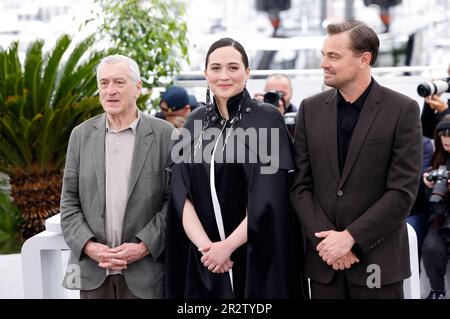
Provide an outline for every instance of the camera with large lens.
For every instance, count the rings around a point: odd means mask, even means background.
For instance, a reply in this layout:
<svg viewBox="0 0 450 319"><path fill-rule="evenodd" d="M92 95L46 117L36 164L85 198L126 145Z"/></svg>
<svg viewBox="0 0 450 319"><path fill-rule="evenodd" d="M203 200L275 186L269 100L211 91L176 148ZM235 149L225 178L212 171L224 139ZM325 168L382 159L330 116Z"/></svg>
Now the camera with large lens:
<svg viewBox="0 0 450 319"><path fill-rule="evenodd" d="M417 88L417 91L420 96L424 97L432 95L439 95L445 92L450 92L450 77L446 78L445 78L432 81L419 84Z"/></svg>
<svg viewBox="0 0 450 319"><path fill-rule="evenodd" d="M434 181L435 183L432 189L432 194L429 200L431 206L432 214L429 220L433 220L433 224L438 228L441 235L446 241L450 242L450 215L448 212L447 204L448 188L448 182L450 178L450 171L448 170L446 165L441 165L436 169L430 171L427 177L427 181Z"/></svg>
<svg viewBox="0 0 450 319"><path fill-rule="evenodd" d="M279 105L279 103L280 99L283 103L284 105L283 94L284 96L283 92L277 91L270 91L266 93L265 92L263 99L264 102L267 103L274 105L276 107L280 106Z"/></svg>
<svg viewBox="0 0 450 319"><path fill-rule="evenodd" d="M429 200L432 203L438 203L443 202L447 198L448 188L448 180L450 175L450 171L448 171L446 165L440 165L438 168L430 171L428 177L427 175L427 180L431 182L435 182L432 190L432 194Z"/></svg>

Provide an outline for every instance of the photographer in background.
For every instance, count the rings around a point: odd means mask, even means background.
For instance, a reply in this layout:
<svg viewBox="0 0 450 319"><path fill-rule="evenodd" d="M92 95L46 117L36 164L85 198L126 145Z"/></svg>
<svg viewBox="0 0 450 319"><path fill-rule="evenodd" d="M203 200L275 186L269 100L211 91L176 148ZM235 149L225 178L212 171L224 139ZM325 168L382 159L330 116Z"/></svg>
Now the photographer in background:
<svg viewBox="0 0 450 319"><path fill-rule="evenodd" d="M290 78L286 74L276 73L278 74L273 74L267 77L265 85L264 94L259 93L254 96L255 100L260 100L278 107L279 111L283 114L293 112L297 112L298 109L290 103L292 96L292 84Z"/></svg>
<svg viewBox="0 0 450 319"><path fill-rule="evenodd" d="M273 74L267 77L265 85L264 93L258 93L254 95L254 99L257 100L274 105L280 111L284 118L285 124L292 139L295 131L295 120L297 109L290 101L292 97L292 84L290 78L286 74L276 73L278 74Z"/></svg>
<svg viewBox="0 0 450 319"><path fill-rule="evenodd" d="M425 98L424 105L422 110L421 119L422 125L423 135L432 139L436 124L440 122L444 116L450 114L450 108L449 110L450 103L450 99L446 102L442 100L440 95L432 95ZM447 72L450 77L450 66L449 64Z"/></svg>
<svg viewBox="0 0 450 319"><path fill-rule="evenodd" d="M422 256L426 272L430 280L431 287L431 291L427 299L444 299L445 295L445 276L449 255L450 231L448 188L448 170L450 162L450 115L446 115L443 119L436 127L435 140L435 150L431 162L433 170L423 174L423 181L427 188L427 195L431 208L432 213L429 219L429 228L424 240L422 247Z"/></svg>

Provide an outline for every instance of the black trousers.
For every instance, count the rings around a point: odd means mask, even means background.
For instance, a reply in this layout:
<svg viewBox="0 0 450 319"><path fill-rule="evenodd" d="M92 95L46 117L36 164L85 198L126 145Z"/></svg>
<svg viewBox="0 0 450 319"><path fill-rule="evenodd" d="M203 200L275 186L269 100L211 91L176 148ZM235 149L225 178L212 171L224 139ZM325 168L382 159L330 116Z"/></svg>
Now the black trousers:
<svg viewBox="0 0 450 319"><path fill-rule="evenodd" d="M440 234L438 229L430 225L426 236L422 245L422 258L427 275L430 280L431 290L445 292L445 277L447 265L450 254L450 247L449 242L446 242Z"/></svg>
<svg viewBox="0 0 450 319"><path fill-rule="evenodd" d="M311 298L314 299L404 299L403 288L403 281L387 285L382 286L379 288L371 288L364 286L355 285L348 281L345 275L345 270L336 271L331 282L327 284L323 284L316 281L311 280L310 284L311 290Z"/></svg>
<svg viewBox="0 0 450 319"><path fill-rule="evenodd" d="M116 274L107 276L105 280L101 286L95 289L91 290L80 290L80 299L138 299L129 289L127 285L123 276L124 275Z"/></svg>

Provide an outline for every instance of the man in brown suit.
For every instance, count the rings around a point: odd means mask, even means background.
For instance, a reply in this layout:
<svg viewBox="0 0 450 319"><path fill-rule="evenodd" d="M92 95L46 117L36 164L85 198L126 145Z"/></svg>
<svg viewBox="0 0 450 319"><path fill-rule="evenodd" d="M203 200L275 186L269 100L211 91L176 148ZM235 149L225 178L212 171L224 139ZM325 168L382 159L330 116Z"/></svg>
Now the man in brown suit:
<svg viewBox="0 0 450 319"><path fill-rule="evenodd" d="M321 66L324 70L324 83L332 89L303 100L297 116L294 150L297 169L291 191L291 201L306 233L305 272L311 281L311 298L403 298L403 280L410 276L408 243L405 219L413 203L418 188L422 154L421 129L418 104L412 99L379 85L371 76L371 66L375 63L379 46L379 40L375 32L358 20L328 25L327 30L328 34L322 49L323 58Z"/></svg>

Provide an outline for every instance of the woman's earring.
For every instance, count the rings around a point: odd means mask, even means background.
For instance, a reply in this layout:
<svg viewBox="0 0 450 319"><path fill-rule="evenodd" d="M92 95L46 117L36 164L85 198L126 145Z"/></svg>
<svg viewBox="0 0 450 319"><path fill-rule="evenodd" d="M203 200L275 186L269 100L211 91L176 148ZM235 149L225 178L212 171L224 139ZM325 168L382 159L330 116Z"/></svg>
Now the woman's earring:
<svg viewBox="0 0 450 319"><path fill-rule="evenodd" d="M206 97L206 105L209 106L210 106L211 102L210 91L209 85L207 86Z"/></svg>

